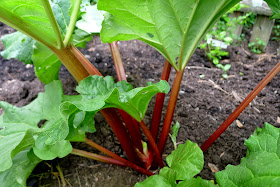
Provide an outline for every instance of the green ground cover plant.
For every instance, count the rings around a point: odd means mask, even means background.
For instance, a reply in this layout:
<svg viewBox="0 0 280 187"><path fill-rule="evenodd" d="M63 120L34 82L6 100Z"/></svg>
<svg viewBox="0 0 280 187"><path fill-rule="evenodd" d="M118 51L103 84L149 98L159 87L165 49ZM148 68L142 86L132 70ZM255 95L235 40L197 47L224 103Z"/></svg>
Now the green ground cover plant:
<svg viewBox="0 0 280 187"><path fill-rule="evenodd" d="M28 1L18 0L1 0L0 7L0 20L19 31L1 38L6 49L1 54L7 58L17 58L26 63L34 63L36 76L45 84L45 92L39 94L37 98L28 105L20 108L11 105L5 102L0 102L0 106L5 111L0 118L0 157L0 181L8 186L25 186L27 178L37 164L43 160L51 160L57 157L62 158L69 154L73 154L104 162L132 168L149 176L154 175L149 168L165 167L162 156L169 133L184 71L191 56L206 34L213 27L217 20L240 0L216 0L212 1L204 0L177 0L173 1L163 0L99 0L97 5L89 0L32 0ZM126 80L126 76L116 41L133 39L142 40L155 48L166 58L160 82L156 83L147 83L146 87L133 88ZM92 35L100 32L101 41L110 45L118 79L116 84L110 76L103 77L99 72L76 47L82 47L91 39ZM85 133L95 133L94 115L98 112L102 114L114 132L126 154L127 158L123 158L88 139ZM236 118L263 88L280 70L280 62L272 70L221 126L201 147L202 151L206 150ZM75 96L64 95L58 73L62 62L79 84L76 89L79 95ZM164 99L170 88L168 82L171 68L175 68L176 74L172 86L162 130L159 134L159 126L161 119ZM155 95L157 95L152 121L149 129L143 120L150 100ZM70 142L83 142L102 152L107 156L99 155L73 148ZM267 0L277 18L279 11L279 2L275 4L275 0ZM147 143L143 141L141 130L147 139ZM194 145L188 141L186 145ZM181 146L176 150L182 150Z"/></svg>
<svg viewBox="0 0 280 187"><path fill-rule="evenodd" d="M238 187L245 186L276 186L280 184L280 173L279 169L280 165L279 155L280 145L280 129L266 123L264 129L258 128L250 138L245 141L245 145L248 147L246 157L242 158L240 164L236 166L228 165L225 170L217 172L215 176L217 184L215 185L214 181L203 180L199 177L194 177L203 169L203 153L197 144L188 141L184 144L179 145L177 149L166 158L168 167L164 167L159 171L159 175L155 175L148 178L144 181L135 185L135 187L149 187L153 186L172 187L179 186L177 187L200 186L208 187L217 186L234 186Z"/></svg>

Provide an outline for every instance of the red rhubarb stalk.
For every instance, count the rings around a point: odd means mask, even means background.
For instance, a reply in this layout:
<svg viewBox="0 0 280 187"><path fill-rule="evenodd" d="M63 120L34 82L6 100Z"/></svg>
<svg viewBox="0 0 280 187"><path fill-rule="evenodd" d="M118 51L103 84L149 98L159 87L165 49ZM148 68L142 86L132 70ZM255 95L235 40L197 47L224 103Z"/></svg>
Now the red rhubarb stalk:
<svg viewBox="0 0 280 187"><path fill-rule="evenodd" d="M177 71L176 74L172 88L170 98L168 105L164 122L160 138L158 144L158 148L160 152L160 154L162 154L167 140L171 125L172 119L173 121L173 116L175 109L178 96L182 79L184 74L184 70L179 70L181 71Z"/></svg>
<svg viewBox="0 0 280 187"><path fill-rule="evenodd" d="M148 128L144 122L142 120L139 124L142 129L144 133L148 139L151 146L155 155L156 160L159 165L161 168L164 167L163 161L162 160L161 155L159 151L155 141L152 136Z"/></svg>
<svg viewBox="0 0 280 187"><path fill-rule="evenodd" d="M205 141L201 147L202 151L206 151L214 142L231 124L241 113L250 103L261 91L272 79L280 70L280 62L278 62L278 63L262 80L255 88L243 101L234 111L223 123L209 138Z"/></svg>
<svg viewBox="0 0 280 187"><path fill-rule="evenodd" d="M162 93L158 93L156 99L154 110L152 118L151 128L150 129L152 136L155 141L157 141L157 139L159 128L160 123L161 119L162 111L164 103L164 99L166 94ZM163 70L162 71L161 80L164 80L168 82L169 76L170 76L171 68L172 67L170 63L166 60L164 66Z"/></svg>
<svg viewBox="0 0 280 187"><path fill-rule="evenodd" d="M73 147L71 154L72 154L84 157L95 160L106 163L111 164L122 166L126 166L126 164L124 164L124 163L117 160L113 158L108 157L100 155L99 155L92 153L77 149L74 149Z"/></svg>
<svg viewBox="0 0 280 187"><path fill-rule="evenodd" d="M86 143L96 149L104 153L109 156L110 156L114 159L122 163L131 168L144 174L150 176L154 174L150 172L149 171L144 169L145 168L140 168L142 167L135 165L137 164L132 163L125 159L112 152L101 146L90 140L86 138L85 140L85 144Z"/></svg>
<svg viewBox="0 0 280 187"><path fill-rule="evenodd" d="M134 121L132 117L122 110L118 109L118 111L120 114L124 122L125 123L132 140L135 146L138 150L138 151L143 152L142 149L142 144L141 139L142 139L140 130L138 126L138 122ZM118 80L119 81L123 81L123 80L127 81L126 76L121 56L118 45L117 41L114 42L109 44L110 46L111 51L115 68Z"/></svg>

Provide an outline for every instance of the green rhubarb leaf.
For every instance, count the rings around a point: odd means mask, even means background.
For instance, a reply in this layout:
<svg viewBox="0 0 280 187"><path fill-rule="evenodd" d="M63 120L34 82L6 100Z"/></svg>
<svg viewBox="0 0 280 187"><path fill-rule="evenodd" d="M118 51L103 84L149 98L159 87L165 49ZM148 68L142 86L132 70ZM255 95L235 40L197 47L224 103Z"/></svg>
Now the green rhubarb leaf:
<svg viewBox="0 0 280 187"><path fill-rule="evenodd" d="M7 59L15 58L27 64L32 64L31 55L32 57L33 51L33 45L35 44L35 40L25 35L20 32L16 32L9 34L5 35L0 39L2 40L4 47L5 45L5 50L1 52L1 55Z"/></svg>
<svg viewBox="0 0 280 187"><path fill-rule="evenodd" d="M86 6L85 9L85 13L81 15L82 19L78 21L77 20L76 27L88 33L100 33L100 32L102 26L101 25L104 18L104 16L103 16L105 12L104 11L100 11L97 9L97 5L93 5L89 6Z"/></svg>
<svg viewBox="0 0 280 187"><path fill-rule="evenodd" d="M33 148L34 153L41 159L46 160L52 160L56 158L57 157L62 158L66 156L71 153L72 149L71 143L70 142L66 140L56 142L54 145L50 145L46 146L41 150L36 147Z"/></svg>
<svg viewBox="0 0 280 187"><path fill-rule="evenodd" d="M65 36L67 31L68 26L70 22L70 18L69 11L71 7L71 2L68 0L51 0L50 3L51 3L51 7L57 22L61 32L62 36Z"/></svg>
<svg viewBox="0 0 280 187"><path fill-rule="evenodd" d="M0 171L0 186L7 187L19 187L26 186L26 181L29 176L33 170L41 161L29 148L29 149L22 151L16 155L13 159L13 166L9 169L5 171ZM1 157L1 160L3 160L3 157Z"/></svg>
<svg viewBox="0 0 280 187"><path fill-rule="evenodd" d="M280 1L278 0L265 0L269 6L273 13L273 14L272 18L275 19L280 19Z"/></svg>
<svg viewBox="0 0 280 187"><path fill-rule="evenodd" d="M33 145L34 143L33 134L31 130L29 130L25 132L18 130L18 132L10 132L6 129L10 129L8 125L10 124L3 124L5 125L0 124L0 127L3 128L0 132L0 151L1 149L0 156L0 172L9 169L13 164L12 158L18 153ZM16 124L11 124L14 125L18 125Z"/></svg>
<svg viewBox="0 0 280 187"><path fill-rule="evenodd" d="M159 173L159 176L161 176L166 179L168 180L172 187L176 187L177 186L176 181L176 176L177 172L174 170L168 167L165 167L161 169Z"/></svg>
<svg viewBox="0 0 280 187"><path fill-rule="evenodd" d="M244 143L248 148L246 157L241 160L241 164L237 166L228 165L224 171L217 172L215 175L218 184L222 186L234 186L238 187L247 186L278 186L280 183L280 129L276 128L269 124L265 124L265 127L262 129L257 129L254 134Z"/></svg>
<svg viewBox="0 0 280 187"><path fill-rule="evenodd" d="M172 170L176 171L176 180L182 180L189 179L193 177L199 173L202 170L204 162L203 159L203 153L197 144L190 142L192 141L186 140L188 141L184 144L179 145L178 148L169 155L166 160L168 165Z"/></svg>
<svg viewBox="0 0 280 187"><path fill-rule="evenodd" d="M55 152L55 157L60 157L69 153L69 142L63 144L57 143L65 140L68 135L69 131L68 125L62 116L60 115L59 111L60 104L68 99L73 101L81 98L74 96L63 96L61 81L53 81L53 82L45 86L45 92L38 95L37 99L36 99L28 105L20 108L11 105L5 102L0 102L0 107L4 109L4 113L0 118L0 148L7 151L1 152L1 156L8 159L0 159L0 168L3 170L2 165L6 169L11 166L11 159L20 151L30 146L36 147L36 153L42 153L38 156L44 155L50 157L49 155L53 156ZM58 145L60 145L61 152L53 151L53 149L58 149ZM9 146L7 142L12 142ZM8 162L3 164L1 162Z"/></svg>
<svg viewBox="0 0 280 187"><path fill-rule="evenodd" d="M183 69L187 63L197 46L203 38L206 33L214 24L217 20L240 0L210 0L176 0L172 1L168 0L117 0L113 1L109 0L99 0L98 5L98 10L105 10L111 14L106 14L102 27L101 34L101 38L104 43L108 42L109 43L119 40L127 40L138 39L147 43L155 48L164 55L167 60L177 69Z"/></svg>
<svg viewBox="0 0 280 187"><path fill-rule="evenodd" d="M136 184L135 187L152 187L156 186L165 187L172 187L168 180L163 177L162 177L158 175L154 175L148 178L144 181Z"/></svg>
<svg viewBox="0 0 280 187"><path fill-rule="evenodd" d="M61 62L58 58L49 48L42 44L38 42L37 41L34 47L34 53L32 57L32 60L35 66L35 73L39 79L39 80L45 84L47 84L54 80L58 80L59 78L58 74L61 66Z"/></svg>
<svg viewBox="0 0 280 187"><path fill-rule="evenodd" d="M151 99L155 94L160 93L168 93L169 89L169 84L165 81L161 81L157 83L150 85L146 87L141 87L133 89L131 85L125 81L114 83L113 78L108 76L104 78L96 75L95 76L91 76L81 81L78 87L77 86L77 90L83 97L82 101L72 102L80 111L96 112L104 108L115 108L122 109L130 115L135 119L139 121L143 119L149 103Z"/></svg>
<svg viewBox="0 0 280 187"><path fill-rule="evenodd" d="M93 35L93 34L100 33L101 28L102 26L102 22L104 18L104 11L100 11L97 9L97 5L91 5L90 1L83 1L82 0L80 12L81 10L81 15L80 19L76 22L76 28L73 35L73 44L79 47L85 47L86 43L86 42L90 41Z"/></svg>
<svg viewBox="0 0 280 187"><path fill-rule="evenodd" d="M21 0L12 0L14 1L6 0L1 0L0 9L1 14L0 17L0 21L1 21L26 34L45 44L50 46L57 47L57 40L53 29L45 10L41 0L27 0L29 1Z"/></svg>
<svg viewBox="0 0 280 187"><path fill-rule="evenodd" d="M203 178L197 177L199 178L194 178L182 181L183 182L178 182L180 183L176 186L179 187L214 187L216 186L213 182L206 180L201 179Z"/></svg>

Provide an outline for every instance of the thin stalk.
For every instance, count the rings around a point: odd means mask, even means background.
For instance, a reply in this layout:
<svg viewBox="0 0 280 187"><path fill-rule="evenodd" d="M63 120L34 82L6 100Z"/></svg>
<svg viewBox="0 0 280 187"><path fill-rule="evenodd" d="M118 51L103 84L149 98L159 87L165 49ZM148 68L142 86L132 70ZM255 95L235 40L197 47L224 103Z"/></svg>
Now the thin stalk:
<svg viewBox="0 0 280 187"><path fill-rule="evenodd" d="M142 140L141 132L138 126L138 122L134 123L133 118L128 114L125 111L118 109L118 111L121 116L123 120L126 125L128 131L130 135L132 141L136 148L141 152L144 152L142 151L143 149L142 144L141 140Z"/></svg>
<svg viewBox="0 0 280 187"><path fill-rule="evenodd" d="M115 66L118 79L120 81L124 80L127 81L126 76L124 69L123 64L120 53L118 46L117 41L114 42L109 44L110 46L111 51L114 63Z"/></svg>
<svg viewBox="0 0 280 187"><path fill-rule="evenodd" d="M155 157L157 161L157 162L161 168L164 167L163 161L162 160L161 155L159 151L155 141L152 136L148 128L144 122L142 120L139 124L147 138L148 138L150 144L152 148L154 153L155 153Z"/></svg>
<svg viewBox="0 0 280 187"><path fill-rule="evenodd" d="M234 111L223 123L209 138L205 141L201 147L202 151L206 151L222 133L228 128L231 124L241 113L250 103L261 91L275 76L280 70L280 62L278 62L278 63L262 80L255 88L243 101Z"/></svg>
<svg viewBox="0 0 280 187"><path fill-rule="evenodd" d="M137 154L130 137L118 114L117 114L116 110L107 108L100 111L116 135L119 141L127 155L129 160L134 163L140 164L141 162L141 161Z"/></svg>
<svg viewBox="0 0 280 187"><path fill-rule="evenodd" d="M135 123L132 117L125 112L121 110L118 110L128 130L132 140L136 148L141 152L143 152L142 144L141 139L142 139L140 130L137 122ZM114 42L109 44L110 46L111 51L115 68L118 80L119 81L123 81L123 80L127 81L126 76L121 56L118 45L117 41Z"/></svg>
<svg viewBox="0 0 280 187"><path fill-rule="evenodd" d="M60 178L62 182L62 187L66 187L66 182L64 177L63 172L60 166L58 164L56 167L59 173Z"/></svg>
<svg viewBox="0 0 280 187"><path fill-rule="evenodd" d="M150 176L154 174L152 173L147 170L144 170L146 169L140 167L133 163L132 163L129 161L123 158L112 152L101 146L90 140L86 138L85 140L85 144L86 143L96 149L102 152L120 162L131 168L144 174Z"/></svg>
<svg viewBox="0 0 280 187"><path fill-rule="evenodd" d="M65 47L66 46L67 46L71 38L71 36L74 30L77 19L79 12L80 8L81 0L76 0L72 6L73 6L73 10L71 16L69 26L68 26L66 34L63 42Z"/></svg>
<svg viewBox="0 0 280 187"><path fill-rule="evenodd" d="M95 160L106 163L111 164L122 166L126 166L127 165L113 158L108 157L100 155L99 155L92 153L77 149L74 149L73 147L71 154L72 154L84 157Z"/></svg>
<svg viewBox="0 0 280 187"><path fill-rule="evenodd" d="M181 71L177 71L176 74L171 92L170 99L168 105L164 122L160 138L158 144L158 148L160 152L160 154L162 154L167 140L173 118L174 113L179 92L182 79L184 74L184 70L179 70Z"/></svg>
<svg viewBox="0 0 280 187"><path fill-rule="evenodd" d="M162 93L158 93L156 99L154 110L152 118L151 128L150 129L153 138L156 142L157 139L159 128L160 123L161 119L162 111L164 103L164 99L166 94ZM161 80L164 80L168 82L171 70L171 65L166 59L163 70L162 71Z"/></svg>
<svg viewBox="0 0 280 187"><path fill-rule="evenodd" d="M41 0L42 3L44 7L46 13L48 17L52 27L57 40L58 48L59 49L64 48L64 45L61 33L60 32L57 21L56 20L50 5L49 0Z"/></svg>

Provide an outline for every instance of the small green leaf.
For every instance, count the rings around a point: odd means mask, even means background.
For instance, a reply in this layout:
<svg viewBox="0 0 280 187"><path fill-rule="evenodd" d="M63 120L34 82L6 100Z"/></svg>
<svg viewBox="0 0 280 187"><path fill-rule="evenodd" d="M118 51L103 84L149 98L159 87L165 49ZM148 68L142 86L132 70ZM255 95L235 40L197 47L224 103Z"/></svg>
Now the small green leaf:
<svg viewBox="0 0 280 187"><path fill-rule="evenodd" d="M94 5L90 6L86 6L85 9L86 9L84 14L82 14L82 19L78 21L77 20L76 27L86 32L91 34L96 33L100 33L102 21L103 21L105 12L104 11L100 11L97 9L97 5Z"/></svg>
<svg viewBox="0 0 280 187"><path fill-rule="evenodd" d="M176 140L177 136L180 126L179 122L177 121L172 127L173 134L171 135L170 133L170 137L173 143L175 151L177 149L177 145L175 144L177 144Z"/></svg>
<svg viewBox="0 0 280 187"><path fill-rule="evenodd" d="M41 161L32 151L33 150L28 149L21 152L16 155L13 159L13 166L9 169L5 171L0 172L0 186L7 187L18 187L27 186L26 181L29 176L33 170Z"/></svg>
<svg viewBox="0 0 280 187"><path fill-rule="evenodd" d="M0 39L2 40L4 47L5 45L5 50L1 52L1 55L7 59L15 58L27 64L32 64L32 62L31 57L33 53L33 45L34 45L36 41L29 37L25 35L20 32L16 32L9 34L5 35Z"/></svg>
<svg viewBox="0 0 280 187"><path fill-rule="evenodd" d="M203 161L203 153L197 144L190 142L192 141L186 140L188 141L184 144L180 144L177 149L178 150L172 151L172 152L167 158L166 160L168 165L172 170L176 171L176 180L182 180L189 179L193 177L199 173L202 170L204 162Z"/></svg>
<svg viewBox="0 0 280 187"><path fill-rule="evenodd" d="M165 178L158 175L154 175L150 177L144 181L139 183L136 183L135 187L156 187L154 186L163 187L172 187L172 186L166 178L165 180Z"/></svg>
<svg viewBox="0 0 280 187"><path fill-rule="evenodd" d="M58 80L59 79L58 75L61 65L61 63L57 56L48 48L44 45L38 42L35 44L34 53L32 57L32 60L35 66L35 73L39 79L41 81L45 84L47 84L54 80Z"/></svg>

